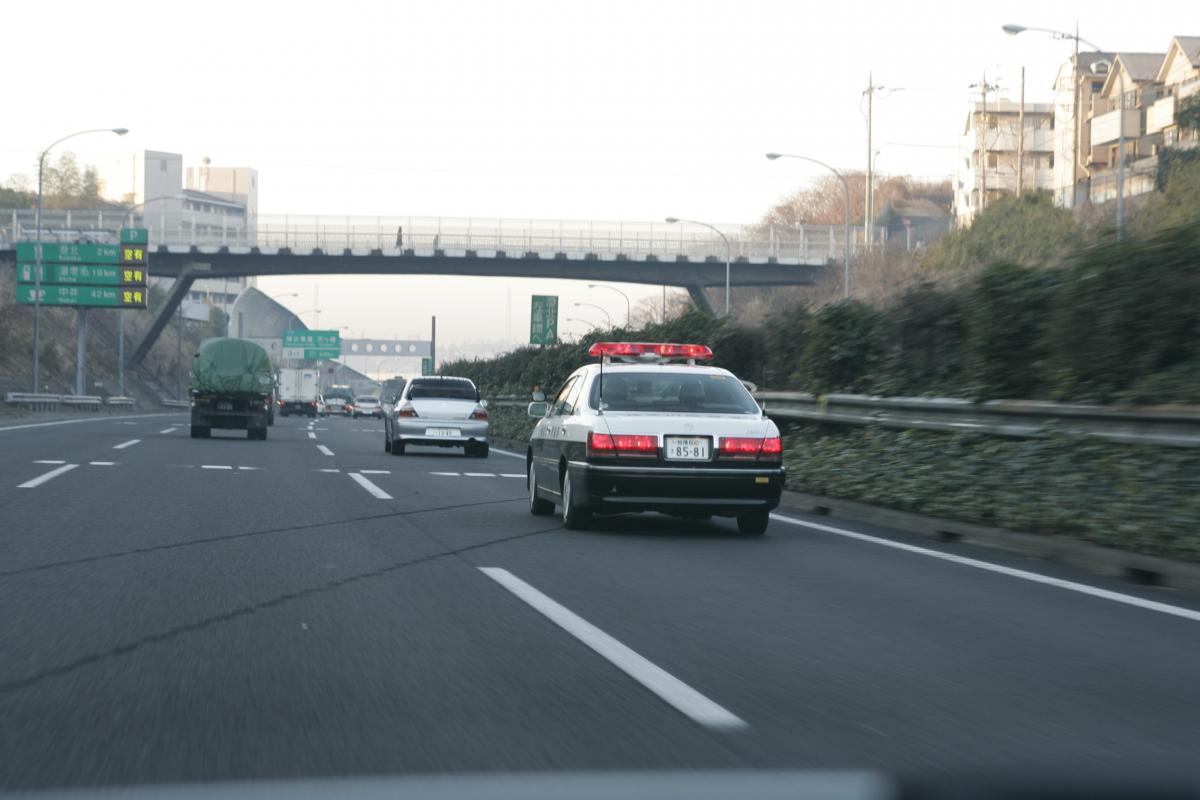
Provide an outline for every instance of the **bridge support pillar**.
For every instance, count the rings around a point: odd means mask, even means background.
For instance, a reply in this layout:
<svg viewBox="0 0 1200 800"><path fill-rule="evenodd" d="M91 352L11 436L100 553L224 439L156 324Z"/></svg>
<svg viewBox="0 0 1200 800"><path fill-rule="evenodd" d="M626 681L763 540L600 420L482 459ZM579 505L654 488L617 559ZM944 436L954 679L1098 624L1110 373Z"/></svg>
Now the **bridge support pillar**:
<svg viewBox="0 0 1200 800"><path fill-rule="evenodd" d="M172 285L163 307L158 313L150 327L129 358L127 366L136 367L140 365L163 331L198 276L193 273L186 267Z"/></svg>
<svg viewBox="0 0 1200 800"><path fill-rule="evenodd" d="M697 310L710 317L715 317L716 313L705 293L703 287L699 285L687 285L687 289L694 305Z"/></svg>

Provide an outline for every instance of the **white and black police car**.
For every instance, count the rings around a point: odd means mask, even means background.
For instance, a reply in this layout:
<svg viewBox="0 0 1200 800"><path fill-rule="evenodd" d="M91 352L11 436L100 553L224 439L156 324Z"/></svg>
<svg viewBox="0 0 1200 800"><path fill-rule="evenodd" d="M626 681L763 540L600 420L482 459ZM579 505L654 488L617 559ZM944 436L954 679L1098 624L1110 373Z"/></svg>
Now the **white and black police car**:
<svg viewBox="0 0 1200 800"><path fill-rule="evenodd" d="M534 515L551 515L559 505L565 528L584 527L594 515L651 511L687 518L736 517L740 533L761 536L767 529L770 511L779 504L785 476L780 433L740 380L727 370L702 364L714 357L709 346L693 344L602 342L592 345L588 354L601 360L573 371L552 401L536 395L527 412L538 420L527 449L527 481L530 510Z"/></svg>

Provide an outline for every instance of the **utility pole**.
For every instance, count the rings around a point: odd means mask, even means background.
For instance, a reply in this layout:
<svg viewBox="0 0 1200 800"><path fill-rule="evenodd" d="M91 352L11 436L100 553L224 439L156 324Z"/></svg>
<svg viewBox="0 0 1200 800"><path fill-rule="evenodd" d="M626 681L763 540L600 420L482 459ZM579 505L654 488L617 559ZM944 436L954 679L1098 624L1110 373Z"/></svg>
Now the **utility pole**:
<svg viewBox="0 0 1200 800"><path fill-rule="evenodd" d="M1000 86L987 82L985 71L981 81L967 88L979 88L981 96L981 114L976 149L980 150L980 177L981 195L978 210L982 211L986 209L987 203L987 161L989 145L987 139L988 118L987 107L987 96L989 92L998 90Z"/></svg>
<svg viewBox="0 0 1200 800"><path fill-rule="evenodd" d="M1072 78L1073 84L1073 100L1072 115L1074 132L1071 178L1071 208L1079 206L1078 189L1079 166L1082 135L1082 116L1080 112L1081 98L1081 74L1079 60L1079 24L1077 18L1075 28ZM1086 196L1090 201L1090 190Z"/></svg>
<svg viewBox="0 0 1200 800"><path fill-rule="evenodd" d="M867 99L867 160L865 186L864 237L864 246L867 250L871 249L872 243L873 205L873 99L875 92L885 87L873 84L873 73L869 72L868 85L863 93Z"/></svg>
<svg viewBox="0 0 1200 800"><path fill-rule="evenodd" d="M1024 132L1025 78L1025 66L1021 67L1021 75L1018 123L1018 153L1017 176L1017 189L1016 194L1019 198L1024 192L1024 182L1023 178L1025 157Z"/></svg>

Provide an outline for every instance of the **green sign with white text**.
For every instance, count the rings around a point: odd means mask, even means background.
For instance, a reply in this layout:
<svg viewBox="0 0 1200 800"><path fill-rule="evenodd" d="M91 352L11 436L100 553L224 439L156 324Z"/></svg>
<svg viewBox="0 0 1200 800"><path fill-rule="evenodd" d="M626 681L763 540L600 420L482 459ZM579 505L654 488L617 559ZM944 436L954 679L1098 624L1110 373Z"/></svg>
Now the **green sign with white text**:
<svg viewBox="0 0 1200 800"><path fill-rule="evenodd" d="M284 358L321 359L329 359L338 358L341 354L340 332L336 330L290 330L284 332L282 344Z"/></svg>
<svg viewBox="0 0 1200 800"><path fill-rule="evenodd" d="M531 303L530 345L553 345L557 343L557 326L558 296L550 296L532 295Z"/></svg>
<svg viewBox="0 0 1200 800"><path fill-rule="evenodd" d="M148 276L146 270L140 267L132 267L105 265L42 263L40 280L42 284L88 285L106 286L135 285L146 286ZM35 265L31 263L18 263L17 268L17 283L35 284Z"/></svg>
<svg viewBox="0 0 1200 800"><path fill-rule="evenodd" d="M118 245L113 244L42 243L42 263L100 264L120 264L120 249ZM17 242L17 262L36 262L36 242Z"/></svg>
<svg viewBox="0 0 1200 800"><path fill-rule="evenodd" d="M62 285L45 285L40 288L40 305L59 305L122 308L147 308L148 291L143 287L74 286ZM38 290L33 285L17 284L17 302L21 304L33 304L35 295Z"/></svg>

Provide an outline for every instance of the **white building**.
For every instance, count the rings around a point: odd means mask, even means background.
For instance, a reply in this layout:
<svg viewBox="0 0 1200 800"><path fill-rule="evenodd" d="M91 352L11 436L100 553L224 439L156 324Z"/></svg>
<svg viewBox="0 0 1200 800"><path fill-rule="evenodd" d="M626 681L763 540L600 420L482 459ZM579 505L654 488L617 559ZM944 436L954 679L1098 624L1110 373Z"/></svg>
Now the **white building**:
<svg viewBox="0 0 1200 800"><path fill-rule="evenodd" d="M957 225L966 225L991 202L1003 196L1052 187L1055 165L1054 147L1056 123L1053 105L1038 103L1025 103L1023 111L1019 102L1002 100L972 103L962 132L961 152L955 191L955 213Z"/></svg>
<svg viewBox="0 0 1200 800"><path fill-rule="evenodd" d="M144 151L135 202L141 206L139 222L150 230L151 241L169 239L216 244L251 243L257 221L258 179L257 170L245 167L212 167L206 158L202 166L184 168L182 154L155 151ZM253 285L253 279L196 279L183 305L183 314L190 319L209 319L213 307L230 315L234 302L245 287Z"/></svg>

